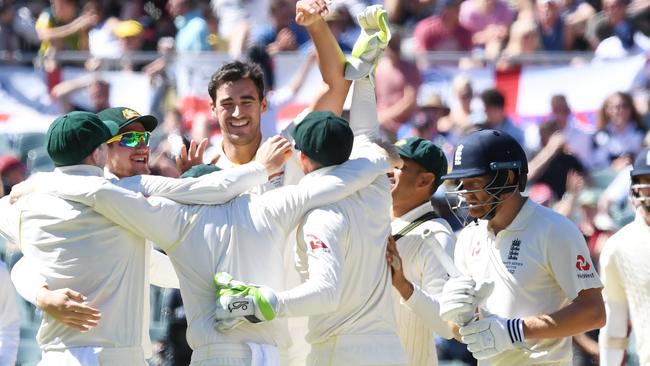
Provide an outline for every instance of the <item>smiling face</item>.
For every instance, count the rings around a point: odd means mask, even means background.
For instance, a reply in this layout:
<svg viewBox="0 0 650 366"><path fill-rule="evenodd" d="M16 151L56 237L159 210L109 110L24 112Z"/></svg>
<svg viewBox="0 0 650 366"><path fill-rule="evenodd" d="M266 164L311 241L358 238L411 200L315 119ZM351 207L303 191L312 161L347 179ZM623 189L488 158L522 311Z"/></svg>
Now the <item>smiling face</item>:
<svg viewBox="0 0 650 366"><path fill-rule="evenodd" d="M214 102L211 106L214 115L218 120L225 142L234 145L241 145L258 144L261 139L260 121L262 112L266 111L267 103L265 98L260 99L258 90L254 82L250 78L246 78L231 82L227 82L219 86L216 92L216 97Z"/></svg>
<svg viewBox="0 0 650 366"><path fill-rule="evenodd" d="M148 163L150 151L148 146L141 142L137 147L133 148L122 146L117 142L113 142L108 145L108 152L107 167L115 175L120 178L144 174L150 174ZM144 132L146 130L140 122L133 122L120 130L120 133L134 131Z"/></svg>

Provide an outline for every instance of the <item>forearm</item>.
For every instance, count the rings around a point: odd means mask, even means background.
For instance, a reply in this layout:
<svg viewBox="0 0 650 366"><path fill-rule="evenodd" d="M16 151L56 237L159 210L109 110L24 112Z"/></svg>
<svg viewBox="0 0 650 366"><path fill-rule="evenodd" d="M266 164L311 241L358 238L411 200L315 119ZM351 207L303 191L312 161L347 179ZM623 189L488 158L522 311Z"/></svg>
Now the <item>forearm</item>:
<svg viewBox="0 0 650 366"><path fill-rule="evenodd" d="M440 305L437 299L433 296L427 293L422 289L415 285L411 285L413 290L411 296L407 298L402 294L401 306L405 306L418 316L419 320L425 324L437 334L447 339L453 338L453 334L448 323L440 318L438 314L440 313Z"/></svg>
<svg viewBox="0 0 650 366"><path fill-rule="evenodd" d="M324 82L326 86L326 91L315 100L311 106L311 110L329 110L336 114L341 114L343 107L351 82L344 79L345 57L334 36L331 32L327 24L323 19L319 19L306 28L315 45L318 57L318 65Z"/></svg>
<svg viewBox="0 0 650 366"><path fill-rule="evenodd" d="M363 78L355 81L353 87L353 91L350 109L350 126L353 131L355 136L366 135L371 141L379 136L379 123L377 113L377 108L375 90L371 81L367 78Z"/></svg>
<svg viewBox="0 0 650 366"><path fill-rule="evenodd" d="M82 24L79 17L73 21L67 24L52 28L41 29L37 29L37 33L39 37L42 41L50 41L67 37L72 35L81 30Z"/></svg>
<svg viewBox="0 0 650 366"><path fill-rule="evenodd" d="M40 274L38 267L33 261L34 260L23 256L13 267L11 273L11 279L18 294L27 301L36 306L37 304L37 294L43 287L47 287L47 283L45 277Z"/></svg>
<svg viewBox="0 0 650 366"><path fill-rule="evenodd" d="M158 196L165 197L183 204L220 204L226 202L258 185L265 183L268 178L267 170L263 165L257 162L250 163L224 170L211 173L198 178L177 179L158 176L137 176L121 179L116 185L142 194L146 196Z"/></svg>
<svg viewBox="0 0 650 366"><path fill-rule="evenodd" d="M605 326L601 330L599 336L600 364L604 366L618 366L622 363L628 344L627 330L628 317L627 303L618 303L609 301L605 303L607 318Z"/></svg>
<svg viewBox="0 0 650 366"><path fill-rule="evenodd" d="M308 281L292 289L278 293L278 298L280 305L279 316L289 317L300 316L308 316L332 312L338 308L339 300L340 296L334 284L326 282L308 280Z"/></svg>
<svg viewBox="0 0 650 366"><path fill-rule="evenodd" d="M524 335L526 339L539 339L558 338L570 336L588 331L594 329L602 327L605 322L605 311L600 292L601 289L588 289L581 292L585 296L580 296L571 303L558 311L551 314L543 314L524 318Z"/></svg>

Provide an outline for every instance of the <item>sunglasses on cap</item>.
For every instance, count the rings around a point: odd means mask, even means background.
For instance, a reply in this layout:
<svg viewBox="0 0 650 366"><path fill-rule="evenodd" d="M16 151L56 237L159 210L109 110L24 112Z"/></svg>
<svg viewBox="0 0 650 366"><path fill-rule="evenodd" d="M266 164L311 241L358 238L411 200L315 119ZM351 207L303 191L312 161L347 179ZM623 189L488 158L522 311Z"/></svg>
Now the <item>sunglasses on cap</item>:
<svg viewBox="0 0 650 366"><path fill-rule="evenodd" d="M149 142L151 134L150 132L130 131L121 133L108 140L106 143L109 144L114 142L118 142L120 146L131 148L137 148L142 142L145 146L149 146Z"/></svg>

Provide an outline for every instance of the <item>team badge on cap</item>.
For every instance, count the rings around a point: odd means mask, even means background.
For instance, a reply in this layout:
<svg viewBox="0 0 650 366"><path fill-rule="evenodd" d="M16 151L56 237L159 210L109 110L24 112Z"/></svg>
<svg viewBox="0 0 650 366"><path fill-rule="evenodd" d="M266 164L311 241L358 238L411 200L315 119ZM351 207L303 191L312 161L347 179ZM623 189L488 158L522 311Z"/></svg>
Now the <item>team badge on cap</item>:
<svg viewBox="0 0 650 366"><path fill-rule="evenodd" d="M122 110L122 115L123 113L124 118L129 119L142 116L136 111L131 109L126 109Z"/></svg>
<svg viewBox="0 0 650 366"><path fill-rule="evenodd" d="M395 146L400 147L400 146L404 146L407 142L407 140L405 139L402 139L398 140L395 144Z"/></svg>

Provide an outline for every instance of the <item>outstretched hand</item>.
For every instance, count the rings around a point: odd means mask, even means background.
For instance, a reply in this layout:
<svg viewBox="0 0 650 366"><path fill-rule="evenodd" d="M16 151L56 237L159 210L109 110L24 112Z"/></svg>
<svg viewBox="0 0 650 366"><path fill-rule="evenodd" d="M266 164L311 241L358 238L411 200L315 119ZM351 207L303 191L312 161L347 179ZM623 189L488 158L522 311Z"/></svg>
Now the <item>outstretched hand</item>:
<svg viewBox="0 0 650 366"><path fill-rule="evenodd" d="M282 168L291 155L292 153L292 146L290 141L280 135L276 135L266 140L258 149L254 160L258 162L266 167L269 176L281 172Z"/></svg>
<svg viewBox="0 0 650 366"><path fill-rule="evenodd" d="M46 313L58 321L70 327L83 331L87 331L96 326L101 317L100 310L88 306L85 302L87 298L78 292L68 288L52 290L43 287L39 292L36 299L38 307Z"/></svg>
<svg viewBox="0 0 650 366"><path fill-rule="evenodd" d="M192 167L203 163L203 156L206 148L208 144L208 139L204 138L198 145L194 139L190 143L189 152L184 145L181 146L180 153L176 158L176 167L181 175Z"/></svg>

